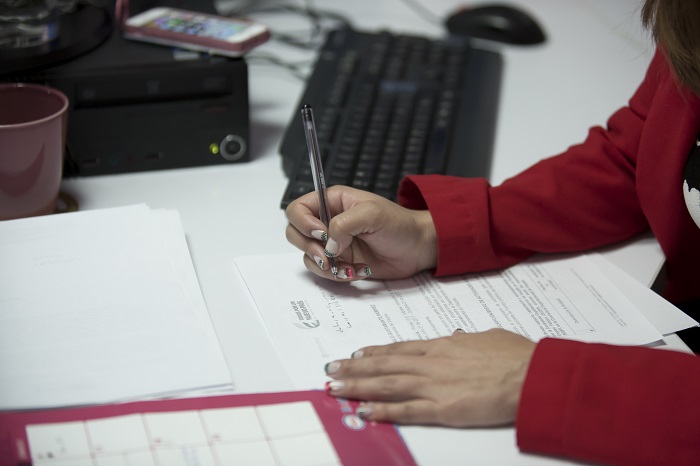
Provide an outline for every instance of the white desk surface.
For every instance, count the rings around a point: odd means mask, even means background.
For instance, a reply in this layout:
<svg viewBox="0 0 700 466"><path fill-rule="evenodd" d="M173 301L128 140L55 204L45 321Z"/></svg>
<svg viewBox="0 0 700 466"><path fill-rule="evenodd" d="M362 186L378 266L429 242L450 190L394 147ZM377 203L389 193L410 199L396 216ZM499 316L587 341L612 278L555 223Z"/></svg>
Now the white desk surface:
<svg viewBox="0 0 700 466"><path fill-rule="evenodd" d="M285 70L251 60L249 70L252 161L244 164L72 179L64 180L63 189L77 199L82 210L146 202L151 208L171 208L179 210L203 293L235 383L239 392L287 390L290 383L255 307L237 273L232 259L239 255L292 252L283 235L287 220L279 206L286 184L278 149L282 134L292 115L304 85ZM531 47L502 46L505 65L491 182L497 184L543 157L555 154L584 139L590 126L603 123L614 110L625 104L641 80L654 50L646 33L639 28L639 2L630 0L511 0L536 16L547 32L547 44ZM414 427L401 429L419 464L544 464L554 460L518 453L513 428L462 430ZM327 0L314 5L342 12L354 21L356 27L366 29L382 28L437 37L446 33L440 25L425 20L400 0ZM660 250L653 239L646 238L608 256L647 285L653 279L660 261ZM254 51L277 54L286 59L313 58L313 54L271 42ZM420 2L442 17L466 1L433 0ZM272 15L252 15L276 28L299 27L299 20Z"/></svg>

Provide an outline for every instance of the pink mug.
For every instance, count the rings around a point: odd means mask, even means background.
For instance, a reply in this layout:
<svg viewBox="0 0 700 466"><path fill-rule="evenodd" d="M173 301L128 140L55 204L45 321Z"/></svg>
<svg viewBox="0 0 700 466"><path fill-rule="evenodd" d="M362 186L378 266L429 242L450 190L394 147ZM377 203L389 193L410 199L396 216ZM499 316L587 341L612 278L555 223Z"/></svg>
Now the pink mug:
<svg viewBox="0 0 700 466"><path fill-rule="evenodd" d="M16 83L0 84L0 220L50 214L55 212L62 174L66 139L68 98L56 89L40 85Z"/></svg>

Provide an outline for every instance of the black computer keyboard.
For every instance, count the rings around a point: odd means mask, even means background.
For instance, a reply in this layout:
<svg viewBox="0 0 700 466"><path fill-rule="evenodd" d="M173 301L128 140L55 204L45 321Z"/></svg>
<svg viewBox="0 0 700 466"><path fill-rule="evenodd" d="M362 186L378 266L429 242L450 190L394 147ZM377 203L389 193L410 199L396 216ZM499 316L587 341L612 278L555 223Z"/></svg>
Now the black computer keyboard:
<svg viewBox="0 0 700 466"><path fill-rule="evenodd" d="M408 174L431 173L488 177L491 163L502 63L500 53L473 47L466 38L431 39L384 32L369 33L348 29L331 31L326 39L299 103L286 130L280 149L289 183L281 203L282 209L298 197L314 189L306 143L299 110L304 103L313 106L327 186L340 184L368 190L395 201L399 179Z"/></svg>

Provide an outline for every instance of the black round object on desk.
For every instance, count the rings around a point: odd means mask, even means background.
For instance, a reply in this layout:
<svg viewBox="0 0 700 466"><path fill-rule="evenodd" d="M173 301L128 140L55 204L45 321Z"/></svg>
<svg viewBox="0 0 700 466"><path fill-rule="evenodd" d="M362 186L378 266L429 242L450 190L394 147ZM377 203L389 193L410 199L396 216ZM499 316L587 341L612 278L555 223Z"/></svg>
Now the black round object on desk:
<svg viewBox="0 0 700 466"><path fill-rule="evenodd" d="M0 48L0 78L49 67L65 62L84 54L98 46L110 35L112 27L112 18L107 10L90 5L79 4L74 12L62 14L60 18L60 28L59 37L51 43L33 47L10 49L12 48Z"/></svg>

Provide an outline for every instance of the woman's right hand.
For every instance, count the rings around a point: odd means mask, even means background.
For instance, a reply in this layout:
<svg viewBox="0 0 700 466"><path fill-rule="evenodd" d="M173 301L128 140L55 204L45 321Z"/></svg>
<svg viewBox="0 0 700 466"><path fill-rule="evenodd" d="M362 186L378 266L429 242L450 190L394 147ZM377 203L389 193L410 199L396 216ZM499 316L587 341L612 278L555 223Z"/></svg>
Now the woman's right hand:
<svg viewBox="0 0 700 466"><path fill-rule="evenodd" d="M410 210L375 194L343 186L333 186L327 190L328 203L332 218L328 230L320 220L318 196L315 192L309 193L292 202L285 210L289 221L286 231L287 240L305 253L304 260L307 269L324 278L348 280L368 278L392 279L409 277L420 271L437 267L437 237L430 212ZM339 272L337 278L331 273L328 259L331 255L337 258Z"/></svg>

